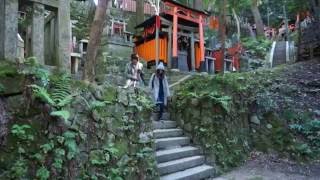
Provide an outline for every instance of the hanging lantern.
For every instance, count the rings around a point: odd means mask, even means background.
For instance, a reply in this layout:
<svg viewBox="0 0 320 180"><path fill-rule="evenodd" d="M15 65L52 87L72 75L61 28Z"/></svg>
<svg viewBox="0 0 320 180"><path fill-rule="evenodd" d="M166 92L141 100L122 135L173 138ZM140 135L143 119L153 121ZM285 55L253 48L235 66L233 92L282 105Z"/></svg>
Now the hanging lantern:
<svg viewBox="0 0 320 180"><path fill-rule="evenodd" d="M212 30L220 28L219 27L219 23L218 18L214 17L216 16L211 16L209 22L209 28Z"/></svg>

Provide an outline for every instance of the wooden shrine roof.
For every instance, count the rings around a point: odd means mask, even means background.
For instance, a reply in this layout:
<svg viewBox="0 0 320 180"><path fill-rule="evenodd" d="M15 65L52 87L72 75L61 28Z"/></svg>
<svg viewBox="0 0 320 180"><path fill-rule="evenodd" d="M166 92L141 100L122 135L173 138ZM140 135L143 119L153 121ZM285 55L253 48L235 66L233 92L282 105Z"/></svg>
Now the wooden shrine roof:
<svg viewBox="0 0 320 180"><path fill-rule="evenodd" d="M156 16L155 15L147 19L143 22L135 27L135 29L146 27L150 27L151 25L155 24L156 20ZM190 21L183 19L179 19L178 23L185 26L194 27L198 27L198 24L191 21ZM169 14L161 13L160 16L172 22L173 20L173 16ZM163 27L164 25L162 24L161 26Z"/></svg>
<svg viewBox="0 0 320 180"><path fill-rule="evenodd" d="M208 15L208 14L207 12L192 8L177 2L172 0L163 0L161 1L165 3L167 2L175 5L178 6L182 7L188 10L190 10L194 12L196 12L203 15Z"/></svg>
<svg viewBox="0 0 320 180"><path fill-rule="evenodd" d="M209 15L204 11L202 11L195 9L189 7L179 3L172 0L162 0L163 4L162 4L160 16L171 22L173 21L173 15L172 8L174 7L178 7L179 11L179 19L178 23L185 26L193 27L197 27L198 25L198 21L197 17L200 16L206 17ZM156 20L156 16L151 17L135 27L136 28L149 27L154 24Z"/></svg>

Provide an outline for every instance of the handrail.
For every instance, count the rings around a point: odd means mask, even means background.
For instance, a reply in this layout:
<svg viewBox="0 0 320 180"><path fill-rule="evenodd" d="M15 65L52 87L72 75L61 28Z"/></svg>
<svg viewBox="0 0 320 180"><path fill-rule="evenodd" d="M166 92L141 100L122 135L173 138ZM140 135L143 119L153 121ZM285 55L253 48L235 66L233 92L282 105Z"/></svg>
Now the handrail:
<svg viewBox="0 0 320 180"><path fill-rule="evenodd" d="M184 77L178 81L170 85L169 84L169 88L171 88L180 84L184 81L185 81L191 77L193 75L188 75Z"/></svg>
<svg viewBox="0 0 320 180"><path fill-rule="evenodd" d="M286 41L286 63L288 63L290 59L289 54L289 41Z"/></svg>
<svg viewBox="0 0 320 180"><path fill-rule="evenodd" d="M272 69L273 63L273 58L276 44L276 41L273 41L272 46L270 53L269 64L270 62L270 66Z"/></svg>

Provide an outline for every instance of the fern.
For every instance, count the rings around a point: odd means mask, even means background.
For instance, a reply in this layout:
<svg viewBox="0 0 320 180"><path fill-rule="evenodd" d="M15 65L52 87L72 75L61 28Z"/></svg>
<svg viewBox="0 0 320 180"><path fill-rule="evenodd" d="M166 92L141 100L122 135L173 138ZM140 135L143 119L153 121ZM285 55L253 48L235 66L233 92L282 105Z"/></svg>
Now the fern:
<svg viewBox="0 0 320 180"><path fill-rule="evenodd" d="M32 88L34 93L34 96L49 104L57 110L52 112L49 115L62 118L65 122L67 124L69 124L70 112L62 109L72 102L74 95L71 94L71 80L70 76L63 74L62 75L52 76L50 80L50 88L48 92L47 88L36 85L31 85Z"/></svg>
<svg viewBox="0 0 320 180"><path fill-rule="evenodd" d="M63 106L71 102L72 98L71 93L71 77L65 74L63 74L56 77L51 78L52 82L51 95L54 102L60 106Z"/></svg>
<svg viewBox="0 0 320 180"><path fill-rule="evenodd" d="M55 103L50 96L50 95L47 90L47 89L44 88L37 85L30 85L30 87L32 87L34 94L34 96L40 99L46 103L47 103L53 106L55 105Z"/></svg>
<svg viewBox="0 0 320 180"><path fill-rule="evenodd" d="M99 109L104 107L108 104L111 104L111 102L107 101L94 101L89 105L89 109L92 110Z"/></svg>
<svg viewBox="0 0 320 180"><path fill-rule="evenodd" d="M69 95L67 96L63 99L59 101L56 105L58 107L64 107L72 102L73 98L73 95Z"/></svg>
<svg viewBox="0 0 320 180"><path fill-rule="evenodd" d="M63 110L59 111L54 111L49 114L52 116L61 117L65 122L67 125L69 121L67 120L70 118L70 114L69 111Z"/></svg>
<svg viewBox="0 0 320 180"><path fill-rule="evenodd" d="M3 92L4 92L5 88L0 82L0 93Z"/></svg>
<svg viewBox="0 0 320 180"><path fill-rule="evenodd" d="M226 112L230 112L230 103L231 97L229 96L221 96L217 95L216 91L211 93L207 96L217 104L221 105L221 106Z"/></svg>

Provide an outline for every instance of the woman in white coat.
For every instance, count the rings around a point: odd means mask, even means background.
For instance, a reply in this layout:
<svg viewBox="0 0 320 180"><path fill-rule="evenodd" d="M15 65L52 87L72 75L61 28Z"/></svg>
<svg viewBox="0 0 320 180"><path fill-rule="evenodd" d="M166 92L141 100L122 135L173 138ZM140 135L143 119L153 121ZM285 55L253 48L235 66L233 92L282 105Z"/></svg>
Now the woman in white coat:
<svg viewBox="0 0 320 180"><path fill-rule="evenodd" d="M156 69L156 73L153 73L150 79L149 84L149 88L150 88L152 93L152 97L155 103L160 109L159 114L159 118L158 120L162 119L162 115L164 110L164 106L167 106L167 99L170 95L169 87L167 78L165 74L165 68L162 62L160 62L157 67Z"/></svg>

